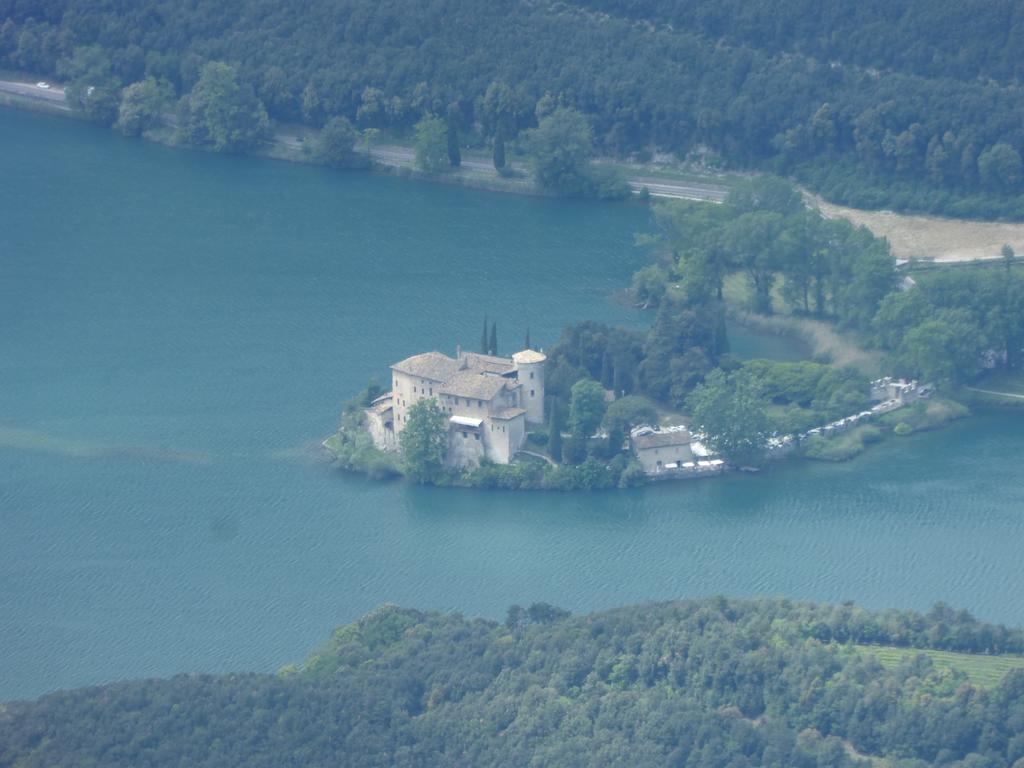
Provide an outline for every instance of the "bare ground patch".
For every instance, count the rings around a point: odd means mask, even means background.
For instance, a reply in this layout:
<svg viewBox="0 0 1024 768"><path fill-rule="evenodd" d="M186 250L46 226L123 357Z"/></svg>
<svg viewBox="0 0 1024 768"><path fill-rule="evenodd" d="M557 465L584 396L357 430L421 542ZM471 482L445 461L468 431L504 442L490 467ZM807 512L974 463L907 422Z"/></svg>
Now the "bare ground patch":
<svg viewBox="0 0 1024 768"><path fill-rule="evenodd" d="M951 219L919 215L906 215L888 211L866 211L828 203L813 195L807 197L829 218L845 218L856 224L865 226L877 236L888 238L897 259L926 258L941 262L956 262L1000 258L1000 250L1005 243L1011 245L1018 254L1024 253L1024 223L998 222Z"/></svg>

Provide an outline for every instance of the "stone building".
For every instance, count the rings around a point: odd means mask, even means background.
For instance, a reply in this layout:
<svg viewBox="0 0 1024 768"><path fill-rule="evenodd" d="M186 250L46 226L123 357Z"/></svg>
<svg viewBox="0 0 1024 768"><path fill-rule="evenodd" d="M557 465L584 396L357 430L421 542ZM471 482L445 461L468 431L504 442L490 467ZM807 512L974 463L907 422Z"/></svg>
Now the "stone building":
<svg viewBox="0 0 1024 768"><path fill-rule="evenodd" d="M648 476L654 476L666 471L679 469L685 463L694 462L694 455L691 447L692 437L688 430L683 426L662 430L646 426L635 429L631 432L630 439L634 454Z"/></svg>
<svg viewBox="0 0 1024 768"><path fill-rule="evenodd" d="M685 425L664 427L639 426L630 432L630 441L633 452L647 476L653 479L668 479L697 477L719 474L726 469L723 459L713 458L705 445L691 434Z"/></svg>
<svg viewBox="0 0 1024 768"><path fill-rule="evenodd" d="M392 365L392 390L374 401L366 411L368 428L378 449L393 451L399 448L399 437L407 422L409 408L423 398L433 398L448 416L448 443L447 466L472 468L485 458L496 463L508 464L523 445L530 425L541 425L544 420L544 367L546 356L530 349L518 352L508 358L457 351L455 358L436 351L415 355Z"/></svg>

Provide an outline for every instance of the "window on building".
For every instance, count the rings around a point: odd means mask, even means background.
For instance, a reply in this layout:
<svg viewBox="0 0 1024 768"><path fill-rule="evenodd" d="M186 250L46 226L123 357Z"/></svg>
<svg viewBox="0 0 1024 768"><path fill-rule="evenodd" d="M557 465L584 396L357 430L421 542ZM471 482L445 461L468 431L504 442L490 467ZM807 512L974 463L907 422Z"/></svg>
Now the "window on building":
<svg viewBox="0 0 1024 768"><path fill-rule="evenodd" d="M465 432L461 432L462 436L465 440L467 437L467 433Z"/></svg>
<svg viewBox="0 0 1024 768"><path fill-rule="evenodd" d="M477 404L478 408L482 408L483 406L483 402L479 400L478 399Z"/></svg>
<svg viewBox="0 0 1024 768"><path fill-rule="evenodd" d="M534 372L530 372L529 377L532 381L534 378Z"/></svg>
<svg viewBox="0 0 1024 768"><path fill-rule="evenodd" d="M417 391L417 389L415 385L412 388L413 392L416 393Z"/></svg>
<svg viewBox="0 0 1024 768"><path fill-rule="evenodd" d="M530 396L533 397L535 396L535 390L531 389L530 392Z"/></svg>
<svg viewBox="0 0 1024 768"><path fill-rule="evenodd" d="M478 434L474 434L474 438L478 441L480 440L480 435Z"/></svg>

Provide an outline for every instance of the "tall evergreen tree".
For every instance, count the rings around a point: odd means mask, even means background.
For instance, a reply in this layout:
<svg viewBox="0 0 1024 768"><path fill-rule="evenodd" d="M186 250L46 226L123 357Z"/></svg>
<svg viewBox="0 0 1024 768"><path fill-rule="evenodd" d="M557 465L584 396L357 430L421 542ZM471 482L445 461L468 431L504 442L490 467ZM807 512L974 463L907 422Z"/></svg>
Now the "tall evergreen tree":
<svg viewBox="0 0 1024 768"><path fill-rule="evenodd" d="M461 164L461 156L459 144L457 124L459 119L459 110L457 102L449 106L448 112L447 129L447 149L449 161L452 167L459 167Z"/></svg>
<svg viewBox="0 0 1024 768"><path fill-rule="evenodd" d="M493 157L493 163L496 170L500 171L506 166L505 147L505 140L503 135L500 130L494 138Z"/></svg>
<svg viewBox="0 0 1024 768"><path fill-rule="evenodd" d="M488 354L492 355L496 355L498 354L496 322L493 322L490 329L489 346Z"/></svg>
<svg viewBox="0 0 1024 768"><path fill-rule="evenodd" d="M613 387L613 368L611 356L606 349L602 356L602 362L600 379L602 386L607 389Z"/></svg>
<svg viewBox="0 0 1024 768"><path fill-rule="evenodd" d="M622 364L616 364L613 366L612 387L616 400L625 394L626 385L625 376Z"/></svg>
<svg viewBox="0 0 1024 768"><path fill-rule="evenodd" d="M480 345L480 354L488 354L489 347L488 336L488 321L487 316L485 313Z"/></svg>
<svg viewBox="0 0 1024 768"><path fill-rule="evenodd" d="M530 335L530 331L527 327L525 338L525 342L524 349L532 349Z"/></svg>

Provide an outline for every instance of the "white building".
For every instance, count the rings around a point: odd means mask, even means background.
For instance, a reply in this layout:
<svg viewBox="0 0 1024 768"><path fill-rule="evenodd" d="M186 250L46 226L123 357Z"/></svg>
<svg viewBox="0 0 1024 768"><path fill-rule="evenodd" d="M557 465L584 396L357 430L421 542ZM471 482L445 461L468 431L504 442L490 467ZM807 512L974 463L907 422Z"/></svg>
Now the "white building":
<svg viewBox="0 0 1024 768"><path fill-rule="evenodd" d="M392 390L376 399L366 411L368 428L378 449L393 451L399 448L399 436L407 423L409 408L421 399L432 397L449 417L449 448L445 463L454 467L473 467L484 457L496 463L508 463L524 444L529 425L541 425L544 419L544 374L545 354L532 350L523 350L508 358L461 352L454 358L436 351L416 355L392 365Z"/></svg>

